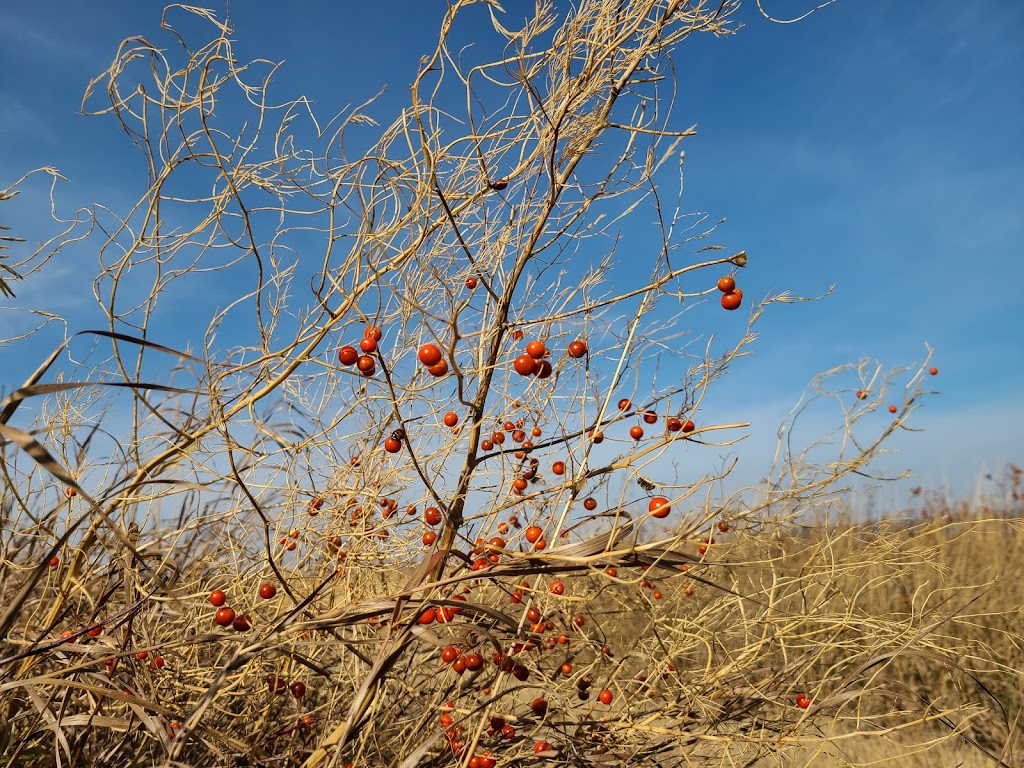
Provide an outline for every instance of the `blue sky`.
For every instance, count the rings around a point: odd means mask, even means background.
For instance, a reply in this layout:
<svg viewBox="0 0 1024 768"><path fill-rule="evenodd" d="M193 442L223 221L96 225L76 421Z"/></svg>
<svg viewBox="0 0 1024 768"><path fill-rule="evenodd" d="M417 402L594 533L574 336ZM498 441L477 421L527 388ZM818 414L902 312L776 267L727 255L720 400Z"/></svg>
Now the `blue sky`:
<svg viewBox="0 0 1024 768"><path fill-rule="evenodd" d="M686 208L727 219L716 238L732 250L747 249L752 261L742 275L745 293L754 297L785 290L801 296L835 292L824 301L774 308L764 321L756 349L715 392L719 402L738 402L755 425L745 451L768 453L778 424L816 372L868 356L894 367L922 360L926 342L935 348L939 397L929 399L913 423L926 431L898 437L887 470L911 469L914 478L886 492L898 503L910 486L948 487L958 495L970 494L982 472L1024 461L1020 432L1024 419L1019 394L1024 386L1022 263L1018 248L1024 240L1024 44L1024 5L1003 0L901 2L841 0L797 25L771 25L749 4L737 16L746 26L730 38L693 37L676 52L680 93L676 125L697 125L699 136L686 141ZM72 182L57 189L63 211L100 200L117 210L131 199L122 181L139 167L115 123L78 114L87 81L105 69L123 38L141 34L162 47L171 43L159 29L161 3L118 0L89 4L58 1L7 5L0 16L0 187L36 166L55 166ZM239 57L286 61L274 82L283 94L307 93L323 115L363 101L387 84L388 92L371 111L385 125L403 104L420 56L431 47L443 4L424 2L298 4L284 15L278 2L250 0L232 5ZM85 249L73 250L18 287L17 307L42 307L68 316L74 329L95 325L89 282L96 258ZM36 183L0 214L17 234L37 241L50 232L46 184ZM9 390L43 357L38 348L14 345L0 349L0 385ZM764 5L777 16L796 15L812 3L770 0ZM510 14L521 4L505 0Z"/></svg>

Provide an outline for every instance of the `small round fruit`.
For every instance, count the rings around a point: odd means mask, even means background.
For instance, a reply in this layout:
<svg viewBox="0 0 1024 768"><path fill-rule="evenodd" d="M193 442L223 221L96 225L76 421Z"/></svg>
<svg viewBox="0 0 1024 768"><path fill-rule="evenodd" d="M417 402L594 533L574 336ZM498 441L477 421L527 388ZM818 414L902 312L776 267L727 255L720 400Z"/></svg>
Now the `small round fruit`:
<svg viewBox="0 0 1024 768"><path fill-rule="evenodd" d="M542 529L538 526L530 526L525 530L524 535L527 541L531 543L536 543L541 537L543 533Z"/></svg>
<svg viewBox="0 0 1024 768"><path fill-rule="evenodd" d="M535 371L536 367L536 360L528 354L524 354L517 357L514 362L513 365L515 371L522 376L532 375Z"/></svg>
<svg viewBox="0 0 1024 768"><path fill-rule="evenodd" d="M597 506L597 501L592 497L587 497L583 503L584 508L589 511L593 511Z"/></svg>
<svg viewBox="0 0 1024 768"><path fill-rule="evenodd" d="M444 662L450 664L454 662L459 657L460 653L456 647L452 646L446 646L441 653L441 657Z"/></svg>
<svg viewBox="0 0 1024 768"><path fill-rule="evenodd" d="M730 530L730 526L728 522L724 520L718 522L717 526L718 530L722 533L726 533Z"/></svg>
<svg viewBox="0 0 1024 768"><path fill-rule="evenodd" d="M547 359L538 361L534 372L536 377L540 379L546 379L550 377L553 371L552 365Z"/></svg>
<svg viewBox="0 0 1024 768"><path fill-rule="evenodd" d="M684 433L689 433L695 431L695 425L692 421L688 420L683 423L681 428Z"/></svg>
<svg viewBox="0 0 1024 768"><path fill-rule="evenodd" d="M359 346L362 351L367 354L371 354L377 351L377 341L371 337L365 337L359 341Z"/></svg>
<svg viewBox="0 0 1024 768"><path fill-rule="evenodd" d="M268 691L273 694L284 694L288 689L287 681L282 677L275 674L271 674L266 677L266 682L268 687Z"/></svg>
<svg viewBox="0 0 1024 768"><path fill-rule="evenodd" d="M233 629L237 632L245 632L251 630L251 622L249 617L244 615L239 615L234 618L232 625Z"/></svg>
<svg viewBox="0 0 1024 768"><path fill-rule="evenodd" d="M437 538L437 534L434 530L429 530L424 533L422 537L422 543L426 546L431 546L436 542Z"/></svg>
<svg viewBox="0 0 1024 768"><path fill-rule="evenodd" d="M666 421L666 425L669 432L677 432L682 429L683 423L679 418L675 417L669 417Z"/></svg>
<svg viewBox="0 0 1024 768"><path fill-rule="evenodd" d="M583 358L587 354L588 350L586 342L582 340L575 340L568 345L567 351L570 357L577 359Z"/></svg>
<svg viewBox="0 0 1024 768"><path fill-rule="evenodd" d="M470 653L465 656L466 669L470 671L477 671L483 668L483 659L481 655L476 653Z"/></svg>
<svg viewBox="0 0 1024 768"><path fill-rule="evenodd" d="M402 447L401 441L393 437L389 437L384 442L384 450L393 454L399 452Z"/></svg>
<svg viewBox="0 0 1024 768"><path fill-rule="evenodd" d="M545 753L553 751L552 745L545 741L537 741L534 746L534 750L535 754Z"/></svg>
<svg viewBox="0 0 1024 768"><path fill-rule="evenodd" d="M887 408L891 414L896 414L898 409L896 405L891 405Z"/></svg>
<svg viewBox="0 0 1024 768"><path fill-rule="evenodd" d="M435 607L427 607L418 617L417 622L422 625L427 625L431 624L436 620L437 614Z"/></svg>
<svg viewBox="0 0 1024 768"><path fill-rule="evenodd" d="M211 604L215 607L220 607L224 605L226 601L226 594L221 590L218 589L211 592L208 599Z"/></svg>
<svg viewBox="0 0 1024 768"><path fill-rule="evenodd" d="M292 694L295 699L300 699L306 695L306 685L300 681L293 681L289 687Z"/></svg>
<svg viewBox="0 0 1024 768"><path fill-rule="evenodd" d="M480 446L481 450L486 451L491 451L494 447L493 441L489 439L485 439L481 441Z"/></svg>
<svg viewBox="0 0 1024 768"><path fill-rule="evenodd" d="M59 566L60 560L58 556L53 556L48 563L49 568L55 568Z"/></svg>
<svg viewBox="0 0 1024 768"><path fill-rule="evenodd" d="M365 376L371 376L375 371L375 362L373 358L367 355L360 355L356 362L357 369Z"/></svg>
<svg viewBox="0 0 1024 768"><path fill-rule="evenodd" d="M459 420L458 415L453 412L447 412L443 418L443 422L446 426L451 427L455 427L458 423Z"/></svg>
<svg viewBox="0 0 1024 768"><path fill-rule="evenodd" d="M234 610L229 607L220 607L216 613L215 618L216 623L221 626L230 626L234 621L236 615Z"/></svg>
<svg viewBox="0 0 1024 768"><path fill-rule="evenodd" d="M71 498L77 496L77 490L72 487L67 487L65 491L66 497Z"/></svg>
<svg viewBox="0 0 1024 768"><path fill-rule="evenodd" d="M562 461L555 461L552 466L552 470L553 474L560 476L564 474L565 470L565 463Z"/></svg>
<svg viewBox="0 0 1024 768"><path fill-rule="evenodd" d="M801 693L796 696L795 703L801 708L806 709L810 706L811 700L805 694Z"/></svg>
<svg viewBox="0 0 1024 768"><path fill-rule="evenodd" d="M551 594L558 595L563 595L565 590L565 586L563 582L559 580L553 580L549 586L549 590Z"/></svg>
<svg viewBox="0 0 1024 768"><path fill-rule="evenodd" d="M426 523L432 526L438 525L441 521L442 517L440 510L437 508L432 506L424 509L424 519Z"/></svg>
<svg viewBox="0 0 1024 768"><path fill-rule="evenodd" d="M724 293L729 293L734 292L736 286L735 279L730 276L724 276L718 280L717 284L718 290Z"/></svg>
<svg viewBox="0 0 1024 768"><path fill-rule="evenodd" d="M603 431L599 430L590 430L589 436L592 442L596 444L600 444L604 440L604 436Z"/></svg>
<svg viewBox="0 0 1024 768"><path fill-rule="evenodd" d="M629 433L632 438L637 441L642 439L644 435L644 431L643 428L637 425L635 425L630 428Z"/></svg>
<svg viewBox="0 0 1024 768"><path fill-rule="evenodd" d="M623 398L618 401L618 409L621 411L625 411L630 409L632 405L631 401L627 398Z"/></svg>
<svg viewBox="0 0 1024 768"><path fill-rule="evenodd" d="M472 276L466 278L465 283L465 287L470 290L476 289L478 283L477 279Z"/></svg>
<svg viewBox="0 0 1024 768"><path fill-rule="evenodd" d="M649 500L649 511L653 517L661 519L667 517L670 512L670 502L666 497L660 496L656 496Z"/></svg>
<svg viewBox="0 0 1024 768"><path fill-rule="evenodd" d="M259 588L258 592L260 597L264 599L272 599L276 594L276 587L270 583L264 583Z"/></svg>
<svg viewBox="0 0 1024 768"><path fill-rule="evenodd" d="M426 344L421 346L418 352L418 358L421 363L426 366L433 366L438 364L442 359L442 354L440 349L434 344Z"/></svg>
<svg viewBox="0 0 1024 768"><path fill-rule="evenodd" d="M346 345L341 347L338 352L338 359L340 364L347 366L354 365L358 359L359 353L354 347Z"/></svg>
<svg viewBox="0 0 1024 768"><path fill-rule="evenodd" d="M740 308L742 301L742 291L738 289L735 291L723 294L721 298L721 306L725 309L730 311Z"/></svg>
<svg viewBox="0 0 1024 768"><path fill-rule="evenodd" d="M862 400L866 399L867 398L867 394L866 392L862 390L858 390L856 394L857 399Z"/></svg>
<svg viewBox="0 0 1024 768"><path fill-rule="evenodd" d="M428 371L433 377L438 378L445 376L448 372L449 368L447 361L443 359L435 365L433 365L428 367Z"/></svg>
<svg viewBox="0 0 1024 768"><path fill-rule="evenodd" d="M612 702L614 697L612 691L608 689L604 689L599 693L599 698L602 703L609 706Z"/></svg>
<svg viewBox="0 0 1024 768"><path fill-rule="evenodd" d="M368 325L364 330L364 338L371 338L375 341L379 341L382 339L383 333L382 329L376 326Z"/></svg>
<svg viewBox="0 0 1024 768"><path fill-rule="evenodd" d="M933 376L937 375L939 371L937 367L931 367L929 370L929 374Z"/></svg>
<svg viewBox="0 0 1024 768"><path fill-rule="evenodd" d="M647 411L643 413L643 421L648 424L653 424L657 423L658 417L657 413L651 411Z"/></svg>
<svg viewBox="0 0 1024 768"><path fill-rule="evenodd" d="M526 353L531 357L538 360L544 357L546 350L545 346L542 342L534 340L530 342L526 345Z"/></svg>
<svg viewBox="0 0 1024 768"><path fill-rule="evenodd" d="M506 189L508 185L507 179L497 179L489 182L489 185L492 190L498 191L502 191Z"/></svg>

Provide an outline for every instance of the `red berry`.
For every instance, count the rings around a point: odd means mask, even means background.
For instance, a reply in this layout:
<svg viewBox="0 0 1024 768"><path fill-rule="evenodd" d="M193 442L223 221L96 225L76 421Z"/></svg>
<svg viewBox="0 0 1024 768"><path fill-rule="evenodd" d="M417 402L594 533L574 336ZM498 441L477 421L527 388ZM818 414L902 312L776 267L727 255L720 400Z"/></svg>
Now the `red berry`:
<svg viewBox="0 0 1024 768"><path fill-rule="evenodd" d="M668 498L661 496L653 497L649 502L649 512L656 518L663 518L667 517L670 511L670 504Z"/></svg>
<svg viewBox="0 0 1024 768"><path fill-rule="evenodd" d="M357 358L356 365L357 369L365 376L372 376L375 371L375 362L373 358L368 355L362 355Z"/></svg>
<svg viewBox="0 0 1024 768"><path fill-rule="evenodd" d="M418 352L418 358L421 363L426 366L433 366L438 364L442 359L442 354L440 349L434 344L426 344L421 347Z"/></svg>
<svg viewBox="0 0 1024 768"><path fill-rule="evenodd" d="M338 354L338 360L343 365L349 366L355 364L359 356L358 352L354 347L346 345L340 348Z"/></svg>
<svg viewBox="0 0 1024 768"><path fill-rule="evenodd" d="M526 346L526 353L531 357L535 359L540 359L545 356L546 351L547 351L545 346L541 341L530 341Z"/></svg>
<svg viewBox="0 0 1024 768"><path fill-rule="evenodd" d="M737 309L741 306L743 293L738 289L735 291L723 294L721 298L721 304L724 309L731 311Z"/></svg>
<svg viewBox="0 0 1024 768"><path fill-rule="evenodd" d="M572 342L568 346L567 351L570 357L577 359L584 357L588 351L587 343L582 340L577 340Z"/></svg>
<svg viewBox="0 0 1024 768"><path fill-rule="evenodd" d="M527 354L524 354L517 357L514 362L513 365L515 371L522 376L527 376L535 373L537 364L534 358Z"/></svg>

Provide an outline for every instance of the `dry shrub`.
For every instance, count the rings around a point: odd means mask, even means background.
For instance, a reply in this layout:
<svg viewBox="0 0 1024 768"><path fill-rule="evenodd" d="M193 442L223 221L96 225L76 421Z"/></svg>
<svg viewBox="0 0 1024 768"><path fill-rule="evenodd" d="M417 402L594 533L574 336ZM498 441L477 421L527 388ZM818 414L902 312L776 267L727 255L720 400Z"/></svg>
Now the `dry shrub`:
<svg viewBox="0 0 1024 768"><path fill-rule="evenodd" d="M671 51L695 33L729 34L735 3L585 2L564 18L542 4L521 29L488 5L502 53L494 62L459 47L467 1L446 10L436 51L424 58L405 111L369 143L371 104L319 124L304 98L281 103L268 92L273 65L235 59L228 26L206 11L174 5L166 12L171 52L132 37L86 95L85 110L114 116L146 161L149 183L130 212L96 208L84 235L73 221L66 238L100 237L96 291L109 327L72 336L3 405L2 742L7 763L109 764L124 758L162 765L489 765L734 765L787 755L819 741L927 725L1008 761L1019 700L995 679L1018 649L1005 588L1011 568L963 572L950 556L989 527L1016 543L1015 522L997 520L873 530L824 522L800 529L797 521L835 514L846 486L869 471L889 435L904 428L925 394L926 366L888 373L868 362L823 374L794 414L765 485L720 497L731 469L695 470L741 438L747 425L706 405L707 391L749 347L762 312L787 294L755 301L732 344L710 340L722 317L716 281L748 263L744 252L724 256L706 216L683 214L677 187L686 131L673 128ZM796 419L818 406L832 406L836 432L803 449L791 437ZM194 14L213 27L213 39L197 47L172 31L178 14ZM382 332L363 374L339 358L339 349L373 335ZM240 626L215 624L211 592L221 589ZM415 358L422 345L436 344L447 370L431 373ZM472 669L461 674L439 657L451 645ZM532 340L545 361L514 368ZM653 516L652 495L665 499L668 518ZM536 525L544 546L526 538Z"/></svg>

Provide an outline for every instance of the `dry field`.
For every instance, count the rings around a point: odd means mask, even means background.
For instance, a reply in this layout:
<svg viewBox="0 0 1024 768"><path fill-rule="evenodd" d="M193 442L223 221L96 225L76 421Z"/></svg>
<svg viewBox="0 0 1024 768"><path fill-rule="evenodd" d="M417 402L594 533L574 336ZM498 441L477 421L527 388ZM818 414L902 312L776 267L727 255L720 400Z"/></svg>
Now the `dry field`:
<svg viewBox="0 0 1024 768"><path fill-rule="evenodd" d="M669 548L639 541L604 552L598 561L551 552L505 555L487 571L458 570L439 587L402 597L407 576L380 570L350 551L341 569L321 582L283 571L278 579L256 563L233 570L246 555L212 520L193 532L196 542L189 552L150 554L154 577L80 547L21 600L32 557L8 552L2 596L4 607L19 605L3 647L4 757L9 765L65 764L100 765L129 750L144 764L159 763L173 743L189 739L177 762L190 765L247 764L301 764L335 741L371 676L377 687L344 752L353 765L395 765L417 753L422 765L458 765L472 739L475 752L502 765L532 765L536 743L550 743L552 765L1000 765L1020 766L1024 676L1020 569L1024 561L1024 525L1016 518L963 513L907 524L775 526L748 522L720 534L702 558L691 543ZM216 627L208 596L219 587L252 625L245 633ZM483 655L483 671L458 674L439 655L447 646ZM464 609L442 621L416 621L424 607L458 606L465 596ZM505 668L490 657L516 636L526 645ZM525 628L525 606L540 609L540 624ZM256 596L263 582L279 585L272 599ZM447 714L459 736L443 740ZM548 703L540 717L530 704L539 697ZM599 702L598 690L611 691L610 704ZM551 592L556 571L565 593ZM302 682L301 698L284 686ZM796 702L802 692L811 700L805 709Z"/></svg>

